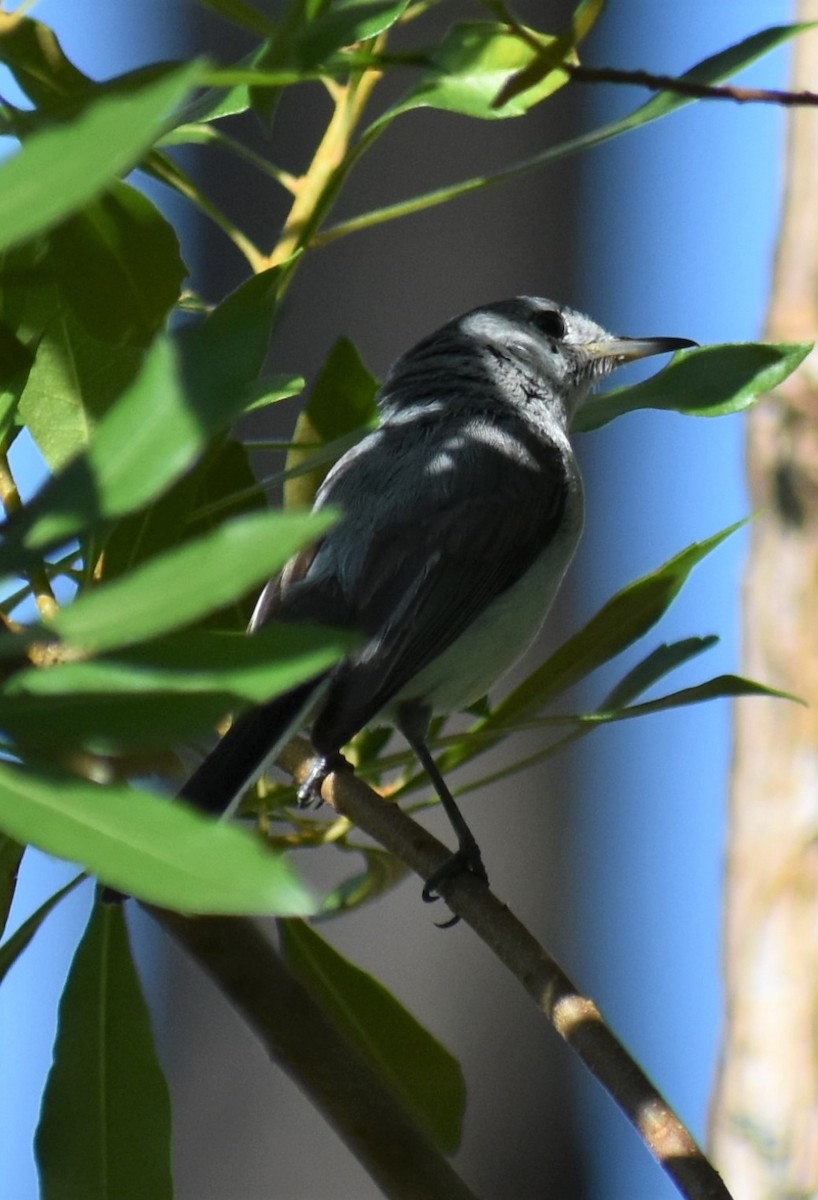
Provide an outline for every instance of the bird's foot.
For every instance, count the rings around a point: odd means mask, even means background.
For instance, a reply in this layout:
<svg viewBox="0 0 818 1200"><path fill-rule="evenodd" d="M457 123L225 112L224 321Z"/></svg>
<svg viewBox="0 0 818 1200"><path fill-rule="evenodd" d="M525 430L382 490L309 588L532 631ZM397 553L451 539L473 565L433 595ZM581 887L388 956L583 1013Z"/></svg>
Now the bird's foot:
<svg viewBox="0 0 818 1200"><path fill-rule="evenodd" d="M343 770L352 771L352 765L339 753L329 755L319 755L314 761L308 775L297 791L297 801L299 807L306 808L313 805L317 807L323 803L321 792L323 784L327 777L335 771Z"/></svg>
<svg viewBox="0 0 818 1200"><path fill-rule="evenodd" d="M458 850L448 857L436 871L427 879L422 891L423 902L431 903L441 898L439 890L440 885L455 878L464 873L470 873L487 886L489 882L478 844L473 840L459 846ZM439 924L439 928L450 928L459 922L459 916L455 915L450 919Z"/></svg>

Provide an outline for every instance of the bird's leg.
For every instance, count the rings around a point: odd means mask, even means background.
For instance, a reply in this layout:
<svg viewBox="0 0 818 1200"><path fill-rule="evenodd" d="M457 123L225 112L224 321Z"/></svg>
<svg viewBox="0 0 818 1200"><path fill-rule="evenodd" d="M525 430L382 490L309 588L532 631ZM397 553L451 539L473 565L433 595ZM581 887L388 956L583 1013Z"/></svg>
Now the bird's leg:
<svg viewBox="0 0 818 1200"><path fill-rule="evenodd" d="M426 706L403 704L399 711L397 725L421 763L438 795L458 841L458 848L426 881L422 894L423 901L432 902L439 898L437 890L440 884L467 870L488 885L488 877L483 862L479 846L454 799L425 742L430 714Z"/></svg>
<svg viewBox="0 0 818 1200"><path fill-rule="evenodd" d="M339 751L327 754L320 754L316 757L306 778L297 791L298 807L306 808L314 804L317 808L323 802L321 792L323 784L327 777L334 772L342 770L350 771L354 769Z"/></svg>

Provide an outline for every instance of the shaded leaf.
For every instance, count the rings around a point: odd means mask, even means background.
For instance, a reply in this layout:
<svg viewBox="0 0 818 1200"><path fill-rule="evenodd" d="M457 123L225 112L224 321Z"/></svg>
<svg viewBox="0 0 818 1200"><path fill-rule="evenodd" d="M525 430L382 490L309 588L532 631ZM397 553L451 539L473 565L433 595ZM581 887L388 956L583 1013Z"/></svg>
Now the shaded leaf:
<svg viewBox="0 0 818 1200"><path fill-rule="evenodd" d="M324 896L319 913L315 919L322 920L342 914L383 896L407 876L409 869L393 855L378 847L354 847L364 857L366 869L348 878Z"/></svg>
<svg viewBox="0 0 818 1200"><path fill-rule="evenodd" d="M4 932L15 893L19 866L23 856L25 848L14 840L0 834L0 936Z"/></svg>
<svg viewBox="0 0 818 1200"><path fill-rule="evenodd" d="M21 925L0 947L0 983L17 960L29 945L46 918L62 899L70 893L84 879L84 875L78 875L66 885L48 899L29 917Z"/></svg>
<svg viewBox="0 0 818 1200"><path fill-rule="evenodd" d="M155 1051L150 1020L130 951L122 906L97 904L76 953L60 1005L54 1061L48 1078L35 1142L43 1200L90 1200L97 1197L121 1200L172 1200L170 1097Z"/></svg>
<svg viewBox="0 0 818 1200"><path fill-rule="evenodd" d="M270 19L257 9L244 0L198 0L203 6L209 8L228 21L240 27L265 37L270 34L273 28L273 24Z"/></svg>
<svg viewBox="0 0 818 1200"><path fill-rule="evenodd" d="M50 238L61 297L95 338L120 344L147 346L156 332L164 325L179 296L181 283L187 274L174 229L144 194L117 180L106 193L52 231Z"/></svg>
<svg viewBox="0 0 818 1200"><path fill-rule="evenodd" d="M806 703L797 696L733 674L723 674L704 683L686 688L654 700L608 712L600 710L576 719L581 722L606 723L636 718L707 701L752 696L790 700L802 704Z"/></svg>
<svg viewBox="0 0 818 1200"><path fill-rule="evenodd" d="M375 400L379 383L365 366L355 346L347 338L341 338L332 348L317 378L307 405L298 418L293 437L293 443L302 443L304 448L292 448L287 457L288 480L284 490L286 508L310 506L334 459L330 458L316 464L316 447L336 442L346 448L349 434L359 435L361 427L374 425L377 420L377 407ZM311 462L312 469L306 469Z"/></svg>
<svg viewBox="0 0 818 1200"><path fill-rule="evenodd" d="M340 1027L361 1047L422 1127L446 1153L452 1153L459 1145L465 1102L465 1086L458 1062L377 980L349 962L304 922L280 922L281 948L286 963Z"/></svg>
<svg viewBox="0 0 818 1200"><path fill-rule="evenodd" d="M50 228L94 198L115 179L135 166L160 134L169 115L193 86L200 68L195 64L182 66L124 94L103 94L69 123L32 135L18 152L0 166L0 248L8 247Z"/></svg>
<svg viewBox="0 0 818 1200"><path fill-rule="evenodd" d="M235 823L215 821L179 801L171 801L140 789L117 785L100 786L59 774L37 773L0 763L0 827L13 837L69 861L77 863L111 887L154 904L187 912L198 912L293 915L311 912L315 907L286 859L271 852L258 837Z"/></svg>
<svg viewBox="0 0 818 1200"><path fill-rule="evenodd" d="M705 637L691 637L669 644L660 645L623 677L599 705L601 711L612 711L622 708L670 672L718 643L718 637L714 635Z"/></svg>
<svg viewBox="0 0 818 1200"><path fill-rule="evenodd" d="M249 280L223 301L206 320L182 333L177 341L160 334L148 351L140 373L98 425L89 448L42 488L33 501L6 526L4 543L0 548L0 571L14 571L34 557L85 530L137 510L161 494L190 468L211 437L224 428L244 410L249 392L263 364L277 304L282 271L276 267Z"/></svg>
<svg viewBox="0 0 818 1200"><path fill-rule="evenodd" d="M759 395L772 389L793 372L811 350L811 344L777 344L745 343L710 346L679 352L666 369L638 384L590 397L576 413L572 425L573 431L584 432L595 429L628 412L647 408L668 410L689 415L714 417L742 411L751 405Z"/></svg>

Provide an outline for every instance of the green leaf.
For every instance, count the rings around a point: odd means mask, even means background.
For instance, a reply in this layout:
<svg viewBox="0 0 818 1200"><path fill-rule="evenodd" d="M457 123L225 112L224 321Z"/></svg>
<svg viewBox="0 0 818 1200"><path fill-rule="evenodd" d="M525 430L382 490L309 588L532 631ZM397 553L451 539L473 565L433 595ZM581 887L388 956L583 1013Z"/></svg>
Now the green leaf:
<svg viewBox="0 0 818 1200"><path fill-rule="evenodd" d="M408 6L410 0L337 0L311 23L291 49L292 59L303 68L310 68L322 62L335 51L376 36L388 29L399 19Z"/></svg>
<svg viewBox="0 0 818 1200"><path fill-rule="evenodd" d="M183 803L121 785L98 786L60 774L47 775L0 763L0 825L10 836L81 866L108 886L160 906L197 913L296 915L311 912L315 907L286 859L270 851L256 835L234 823L214 821Z"/></svg>
<svg viewBox="0 0 818 1200"><path fill-rule="evenodd" d="M334 514L255 513L226 522L204 536L145 562L126 575L86 591L74 603L58 612L49 626L64 639L86 650L101 650L137 643L193 622L236 599L272 575L303 545L313 541L335 521Z"/></svg>
<svg viewBox="0 0 818 1200"><path fill-rule="evenodd" d="M714 635L703 637L690 637L671 644L663 644L658 647L626 674L620 682L612 689L598 707L603 711L614 711L622 708L670 672L712 647L718 642L718 637Z"/></svg>
<svg viewBox="0 0 818 1200"><path fill-rule="evenodd" d="M430 107L458 113L485 120L500 119L524 115L532 106L553 93L569 81L568 73L558 67L523 92L513 95L499 108L494 106L495 99L511 78L537 60L537 51L503 26L487 22L467 22L454 25L437 48L430 53L432 68L424 72L409 94L381 119L388 122L401 113L420 107ZM545 35L537 35L545 45L558 41Z"/></svg>
<svg viewBox="0 0 818 1200"><path fill-rule="evenodd" d="M226 20L238 26L265 37L273 31L273 24L271 20L244 0L198 0L203 6L211 9Z"/></svg>
<svg viewBox="0 0 818 1200"><path fill-rule="evenodd" d="M350 911L379 898L408 876L409 869L393 855L378 847L356 847L355 851L363 856L367 868L346 879L325 895L317 919L325 919Z"/></svg>
<svg viewBox="0 0 818 1200"><path fill-rule="evenodd" d="M128 185L116 181L110 190L52 231L50 238L61 297L95 338L121 345L146 346L166 321L179 296L181 283L187 274L174 229L147 197Z"/></svg>
<svg viewBox="0 0 818 1200"><path fill-rule="evenodd" d="M654 572L636 581L620 591L576 634L570 638L506 697L497 704L493 711L470 732L476 736L462 741L446 750L438 761L442 770L450 770L488 748L507 730L534 717L560 694L642 637L665 613L695 566L744 522L740 522L699 543L694 543Z"/></svg>
<svg viewBox="0 0 818 1200"><path fill-rule="evenodd" d="M149 1016L131 954L121 905L97 905L75 956L60 1005L54 1060L46 1086L35 1145L43 1200L114 1200L172 1200L171 1147L171 1109L168 1088L156 1055Z"/></svg>
<svg viewBox="0 0 818 1200"><path fill-rule="evenodd" d="M189 63L123 95L102 95L70 123L32 135L19 152L0 166L0 250L49 229L93 199L119 176L135 166L161 133L169 115L194 85L200 66Z"/></svg>
<svg viewBox="0 0 818 1200"><path fill-rule="evenodd" d="M86 877L78 875L41 905L0 947L0 984L9 970L29 945L46 918L62 899L70 893Z"/></svg>
<svg viewBox="0 0 818 1200"><path fill-rule="evenodd" d="M64 118L76 110L76 104L86 101L99 87L67 58L54 32L42 22L20 17L19 13L0 15L0 60L7 65L19 87L32 102L36 108L52 117Z"/></svg>
<svg viewBox="0 0 818 1200"><path fill-rule="evenodd" d="M0 936L5 930L16 889L19 866L26 848L7 836L0 835Z"/></svg>
<svg viewBox="0 0 818 1200"><path fill-rule="evenodd" d="M417 1121L446 1153L453 1153L459 1143L465 1103L465 1086L458 1062L378 981L342 957L304 922L280 922L282 956L289 967L341 1028L365 1052Z"/></svg>
<svg viewBox="0 0 818 1200"><path fill-rule="evenodd" d="M257 387L253 389L253 393L246 406L245 412L256 411L301 393L305 385L304 377L279 374L272 376L266 376L259 380Z"/></svg>
<svg viewBox="0 0 818 1200"><path fill-rule="evenodd" d="M357 639L348 633L311 626L270 624L252 635L199 630L181 632L134 647L120 649L96 659L21 671L5 686L5 697L73 695L79 707L85 696L107 696L170 693L192 694L212 692L251 704L260 703L325 670L351 649Z"/></svg>
<svg viewBox="0 0 818 1200"><path fill-rule="evenodd" d="M609 712L600 710L576 719L580 723L606 723L636 718L716 699L728 699L751 696L784 699L803 704L803 700L794 695L739 676L724 674L698 685L683 689L655 700Z"/></svg>
<svg viewBox="0 0 818 1200"><path fill-rule="evenodd" d="M689 415L712 417L739 412L752 405L759 395L773 389L792 373L812 349L811 344L771 344L745 343L711 346L679 352L666 369L638 384L590 397L575 415L571 428L578 433L598 428L624 413L647 408L667 410Z"/></svg>
<svg viewBox="0 0 818 1200"><path fill-rule="evenodd" d="M263 364L279 294L283 270L275 268L252 278L224 300L204 321L173 339L160 334L147 352L141 372L97 426L88 449L43 487L33 501L7 525L5 542L0 548L0 571L15 572L33 558L88 529L137 510L156 498L189 469L210 439L244 411L248 395Z"/></svg>
<svg viewBox="0 0 818 1200"><path fill-rule="evenodd" d="M541 83L556 69L565 58L571 55L572 61L576 61L576 56L570 53L588 35L600 16L605 6L605 0L581 0L571 19L568 29L557 38L550 38L538 34L534 36L543 44L541 50L531 62L512 76L505 84L492 102L492 107L497 109Z"/></svg>
<svg viewBox="0 0 818 1200"><path fill-rule="evenodd" d="M338 441L346 448L348 435L359 432L362 426L373 426L377 420L376 398L378 383L366 367L353 343L342 337L332 348L319 374L307 405L298 418L293 438L294 443L302 443L304 448L293 448L287 456L287 472L293 472L285 486L285 504L286 508L310 506L334 459L330 459L318 464L314 462L317 447ZM300 471L310 463L314 464L311 470Z"/></svg>
<svg viewBox="0 0 818 1200"><path fill-rule="evenodd" d="M489 175L484 174L433 190L341 222L317 234L312 243L314 247L325 245L339 237L422 211L483 189L518 177L552 162L595 147L642 126L646 125L693 101L692 97L664 91L627 116L556 145L551 145L526 160L520 161ZM708 58L682 77L705 83L717 83L742 69L783 43L812 27L812 22L796 25L780 26L761 32L727 51ZM367 133L372 135L401 110L395 108L377 120Z"/></svg>

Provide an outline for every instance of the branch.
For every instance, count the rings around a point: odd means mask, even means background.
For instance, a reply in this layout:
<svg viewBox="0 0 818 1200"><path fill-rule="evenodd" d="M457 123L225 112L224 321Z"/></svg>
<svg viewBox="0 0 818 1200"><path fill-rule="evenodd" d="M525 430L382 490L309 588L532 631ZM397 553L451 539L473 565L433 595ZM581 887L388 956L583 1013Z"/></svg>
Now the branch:
<svg viewBox="0 0 818 1200"><path fill-rule="evenodd" d="M210 916L193 918L145 905L146 910L206 971L259 1037L271 1059L279 1065L310 1098L390 1200L475 1200L475 1196L424 1132L412 1121L392 1091L360 1049L345 1038L306 988L291 974L263 933L251 919Z"/></svg>
<svg viewBox="0 0 818 1200"><path fill-rule="evenodd" d="M593 1001L581 994L565 973L506 906L476 879L466 874L440 886L451 910L468 924L518 980L563 1039L572 1048L638 1131L641 1139L687 1200L731 1200L728 1190L685 1126L609 1029ZM446 848L404 813L350 773L331 774L323 788L324 799L425 880L449 857ZM312 758L308 742L297 738L281 755L278 763L300 783L306 778Z"/></svg>
<svg viewBox="0 0 818 1200"><path fill-rule="evenodd" d="M784 106L818 106L818 93L807 91L788 91L717 85L700 84L685 78L653 74L642 70L627 71L615 68L593 67L561 62L559 67L578 82L593 83L610 83L642 86L654 91L667 91L694 98L711 99L725 99L740 103L772 103Z"/></svg>

